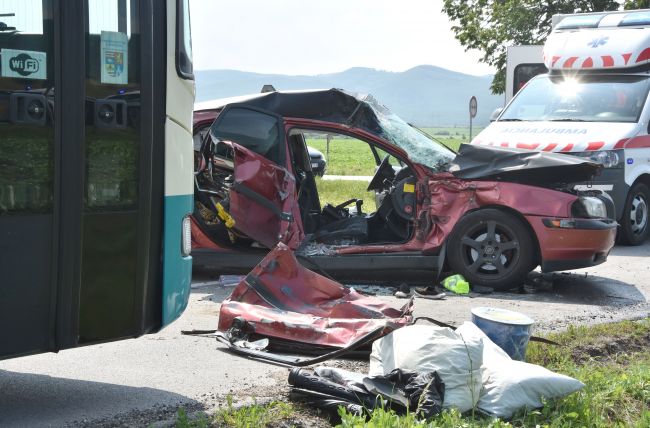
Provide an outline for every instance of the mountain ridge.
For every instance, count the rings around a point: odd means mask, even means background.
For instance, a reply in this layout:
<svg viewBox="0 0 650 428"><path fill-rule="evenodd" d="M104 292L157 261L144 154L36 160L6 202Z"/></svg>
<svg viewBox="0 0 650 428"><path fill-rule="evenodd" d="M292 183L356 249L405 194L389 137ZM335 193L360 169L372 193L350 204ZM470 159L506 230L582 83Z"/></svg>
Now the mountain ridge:
<svg viewBox="0 0 650 428"><path fill-rule="evenodd" d="M402 72L394 72L363 67L353 67L340 72L311 75L291 75L260 73L237 70L195 70L197 90L197 102L259 92L263 84L271 84L278 90L339 88L354 92L370 93L382 103L404 119L420 126L465 126L469 124L468 104L471 96L476 96L478 101L478 112L473 124L480 126L486 125L492 112L495 108L503 105L503 96L490 94L489 87L492 79L491 75L475 76L430 65L418 65Z"/></svg>

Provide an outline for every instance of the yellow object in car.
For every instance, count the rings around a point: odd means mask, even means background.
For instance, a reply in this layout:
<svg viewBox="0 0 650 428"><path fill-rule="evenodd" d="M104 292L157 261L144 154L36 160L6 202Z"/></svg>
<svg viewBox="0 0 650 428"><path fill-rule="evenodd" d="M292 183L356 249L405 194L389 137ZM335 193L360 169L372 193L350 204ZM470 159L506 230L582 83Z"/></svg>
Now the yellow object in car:
<svg viewBox="0 0 650 428"><path fill-rule="evenodd" d="M235 225L235 220L228 214L220 203L215 203L215 207L217 210L217 214L219 218L223 221L227 228L233 228Z"/></svg>

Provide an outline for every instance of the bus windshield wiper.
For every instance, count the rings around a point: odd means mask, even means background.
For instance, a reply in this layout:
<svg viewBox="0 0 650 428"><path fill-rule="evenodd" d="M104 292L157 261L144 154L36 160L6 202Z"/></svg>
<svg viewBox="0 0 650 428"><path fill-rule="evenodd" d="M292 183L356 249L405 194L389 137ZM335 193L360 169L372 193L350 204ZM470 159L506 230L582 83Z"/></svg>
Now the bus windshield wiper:
<svg viewBox="0 0 650 428"><path fill-rule="evenodd" d="M499 122L516 121L522 121L522 119L516 118L501 118L503 119L498 119Z"/></svg>
<svg viewBox="0 0 650 428"><path fill-rule="evenodd" d="M559 119L552 119L549 121L554 122L585 122L587 121L583 119L569 118L563 118Z"/></svg>

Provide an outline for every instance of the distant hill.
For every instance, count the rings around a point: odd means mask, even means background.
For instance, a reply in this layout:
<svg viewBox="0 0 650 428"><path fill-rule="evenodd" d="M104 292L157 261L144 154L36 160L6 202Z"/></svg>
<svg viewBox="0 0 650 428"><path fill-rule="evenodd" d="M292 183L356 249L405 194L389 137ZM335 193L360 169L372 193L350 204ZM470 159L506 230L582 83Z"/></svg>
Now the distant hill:
<svg viewBox="0 0 650 428"><path fill-rule="evenodd" d="M351 91L373 94L378 100L404 119L420 126L438 126L469 125L468 105L471 95L477 96L478 110L474 123L479 126L487 124L491 113L495 108L503 105L503 96L492 95L489 90L492 76L473 76L429 65L421 65L403 72L391 72L359 67L336 73L311 76L295 76L246 72L231 70L212 70L196 71L197 101L207 100L259 92L264 84L272 84L277 90L340 88Z"/></svg>

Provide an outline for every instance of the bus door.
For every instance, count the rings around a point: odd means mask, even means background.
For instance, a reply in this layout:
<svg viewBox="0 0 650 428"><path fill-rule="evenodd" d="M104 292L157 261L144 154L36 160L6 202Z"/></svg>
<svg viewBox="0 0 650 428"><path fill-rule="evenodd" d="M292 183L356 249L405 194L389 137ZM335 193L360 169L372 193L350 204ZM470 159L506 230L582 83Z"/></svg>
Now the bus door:
<svg viewBox="0 0 650 428"><path fill-rule="evenodd" d="M161 328L161 248L164 169L165 75L165 8L154 9L154 0L0 0L0 246L0 358L66 348L139 335Z"/></svg>
<svg viewBox="0 0 650 428"><path fill-rule="evenodd" d="M133 331L138 263L138 222L140 189L139 184L141 90L139 9L137 0L86 0L85 25L85 100L86 122L83 150L84 192L83 198L80 307L79 320L80 342L91 342L132 335Z"/></svg>

